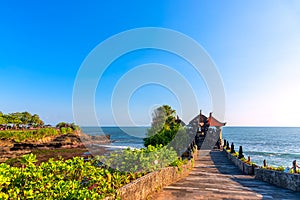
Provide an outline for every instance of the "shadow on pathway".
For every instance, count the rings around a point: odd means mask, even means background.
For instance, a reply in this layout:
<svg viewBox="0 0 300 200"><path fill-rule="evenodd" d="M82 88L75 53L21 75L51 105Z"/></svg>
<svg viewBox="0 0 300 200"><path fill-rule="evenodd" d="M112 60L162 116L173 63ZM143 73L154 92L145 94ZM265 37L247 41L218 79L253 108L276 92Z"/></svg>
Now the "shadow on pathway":
<svg viewBox="0 0 300 200"><path fill-rule="evenodd" d="M190 175L173 184L166 187L157 193L149 197L149 199L162 200L185 199L183 200L198 199L291 199L300 200L300 194L287 189L283 189L255 179L251 176L242 174L240 170L230 161L226 158L224 153L219 151L199 151L199 155L195 162L195 166Z"/></svg>

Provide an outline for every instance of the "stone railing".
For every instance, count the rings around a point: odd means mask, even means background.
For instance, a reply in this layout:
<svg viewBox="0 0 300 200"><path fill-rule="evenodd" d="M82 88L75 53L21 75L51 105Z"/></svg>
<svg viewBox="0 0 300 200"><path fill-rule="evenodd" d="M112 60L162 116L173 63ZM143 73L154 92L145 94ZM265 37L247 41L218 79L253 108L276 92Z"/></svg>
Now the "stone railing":
<svg viewBox="0 0 300 200"><path fill-rule="evenodd" d="M250 165L242 161L228 152L224 149L223 151L224 151L228 158L230 160L245 174L250 175L254 175L254 172L256 167L254 165Z"/></svg>
<svg viewBox="0 0 300 200"><path fill-rule="evenodd" d="M255 179L261 180L280 187L289 189L295 191L300 192L300 174L294 174L288 173L281 171L269 170L261 168L256 168L254 172L255 175Z"/></svg>
<svg viewBox="0 0 300 200"><path fill-rule="evenodd" d="M160 190L160 189L169 185L188 175L192 169L194 164L193 160L189 160L188 163L180 167L181 168L175 167L168 167L164 168L159 171L152 172L118 189L118 192L121 199L132 200L142 200L146 199L151 194ZM196 150L193 154L193 159L197 158L198 151ZM114 197L106 197L105 200L110 200L114 199Z"/></svg>
<svg viewBox="0 0 300 200"><path fill-rule="evenodd" d="M245 174L250 175L254 175L255 179L257 179L277 186L295 191L300 192L300 174L294 174L288 173L281 171L270 170L259 167L254 165L250 165L242 161L228 152L224 149L224 152L228 158L230 160Z"/></svg>

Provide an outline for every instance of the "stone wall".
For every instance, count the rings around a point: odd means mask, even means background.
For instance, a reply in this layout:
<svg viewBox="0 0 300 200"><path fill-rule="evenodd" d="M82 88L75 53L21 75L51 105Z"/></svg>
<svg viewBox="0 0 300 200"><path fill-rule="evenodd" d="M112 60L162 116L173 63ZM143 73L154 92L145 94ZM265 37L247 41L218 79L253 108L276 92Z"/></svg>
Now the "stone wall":
<svg viewBox="0 0 300 200"><path fill-rule="evenodd" d="M147 199L147 198L150 194L159 190L162 188L167 186L177 181L182 178L187 176L189 174L193 167L193 163L190 159L187 164L183 165L180 170L176 167L171 167L163 168L162 170L153 172L146 175L124 186L118 190L121 199L132 200L142 200ZM195 160L196 156L197 158L198 151L195 151L193 156ZM106 200L110 200L115 199L112 197L108 197L104 199Z"/></svg>
<svg viewBox="0 0 300 200"><path fill-rule="evenodd" d="M286 188L291 190L300 192L300 174L293 174L287 173L280 171L269 170L260 168L256 168L255 171L255 179L261 180L283 188Z"/></svg>
<svg viewBox="0 0 300 200"><path fill-rule="evenodd" d="M243 162L229 153L225 150L223 150L226 155L227 155L228 159L232 161L244 174L253 175L254 175L255 179L261 180L277 186L295 191L300 192L300 174L292 174L279 171L269 170L249 165Z"/></svg>
<svg viewBox="0 0 300 200"><path fill-rule="evenodd" d="M230 161L231 160L244 174L249 175L254 175L255 167L256 166L250 165L248 164L243 162L224 149L223 151L224 151Z"/></svg>

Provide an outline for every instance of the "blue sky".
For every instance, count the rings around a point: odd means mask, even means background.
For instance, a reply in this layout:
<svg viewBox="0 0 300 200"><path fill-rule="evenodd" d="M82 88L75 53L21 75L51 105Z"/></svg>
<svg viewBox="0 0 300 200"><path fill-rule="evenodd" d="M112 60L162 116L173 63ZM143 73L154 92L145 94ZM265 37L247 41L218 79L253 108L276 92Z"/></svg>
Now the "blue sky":
<svg viewBox="0 0 300 200"><path fill-rule="evenodd" d="M150 27L160 27L176 30L193 38L207 51L215 63L222 77L226 96L226 110L225 121L230 125L261 126L299 126L300 78L300 3L296 1L279 1L275 0L255 1L175 1L147 1L73 1L4 1L0 3L0 64L1 86L0 111L5 112L27 111L39 114L44 121L54 124L60 121L73 122L72 105L72 97L73 87L77 72L85 58L99 43L116 34L133 28ZM196 75L187 62L169 53L150 49L129 53L119 58L107 68L99 84L95 98L97 115L101 125L113 125L114 121L111 111L111 94L116 83L124 74L138 65L151 62L165 64L177 71L188 80L196 93L199 106L188 114L193 117L201 107L206 114L212 110L211 99L204 81ZM151 110L157 105L166 103L171 105L181 114L180 101L167 89L153 83L140 88L128 99L131 118L139 125L149 124L151 119ZM121 125L126 125L128 120L124 118Z"/></svg>

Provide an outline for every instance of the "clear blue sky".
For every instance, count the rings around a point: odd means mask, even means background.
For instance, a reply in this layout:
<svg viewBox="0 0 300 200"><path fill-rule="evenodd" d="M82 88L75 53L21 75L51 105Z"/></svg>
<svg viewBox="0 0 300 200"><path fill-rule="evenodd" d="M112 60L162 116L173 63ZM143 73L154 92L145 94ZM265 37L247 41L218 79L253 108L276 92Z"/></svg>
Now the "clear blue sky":
<svg viewBox="0 0 300 200"><path fill-rule="evenodd" d="M130 1L15 1L0 2L0 72L1 82L0 111L5 112L27 111L39 114L44 121L54 124L60 121L73 122L72 107L72 98L73 86L77 72L86 56L101 42L113 35L126 30L141 27L162 27L179 31L191 37L204 47L216 64L223 80L226 96L226 113L225 120L231 125L272 126L299 126L300 100L300 3L296 1L279 1L275 0L255 1L178 1L174 0ZM96 101L97 114L102 125L114 124L110 108L110 99L113 86L124 73L138 65L151 62L162 63L177 70L187 78L197 93L198 105L206 114L212 109L210 97L204 82L195 76L185 61L169 53L151 50L130 53L119 58L107 69L97 90ZM137 90L129 101L131 118L138 124L143 125L149 124L151 119L149 113L154 106L165 103L172 105L175 109L180 110L180 103L170 91L158 85L148 85ZM198 108L189 115L197 115Z"/></svg>

